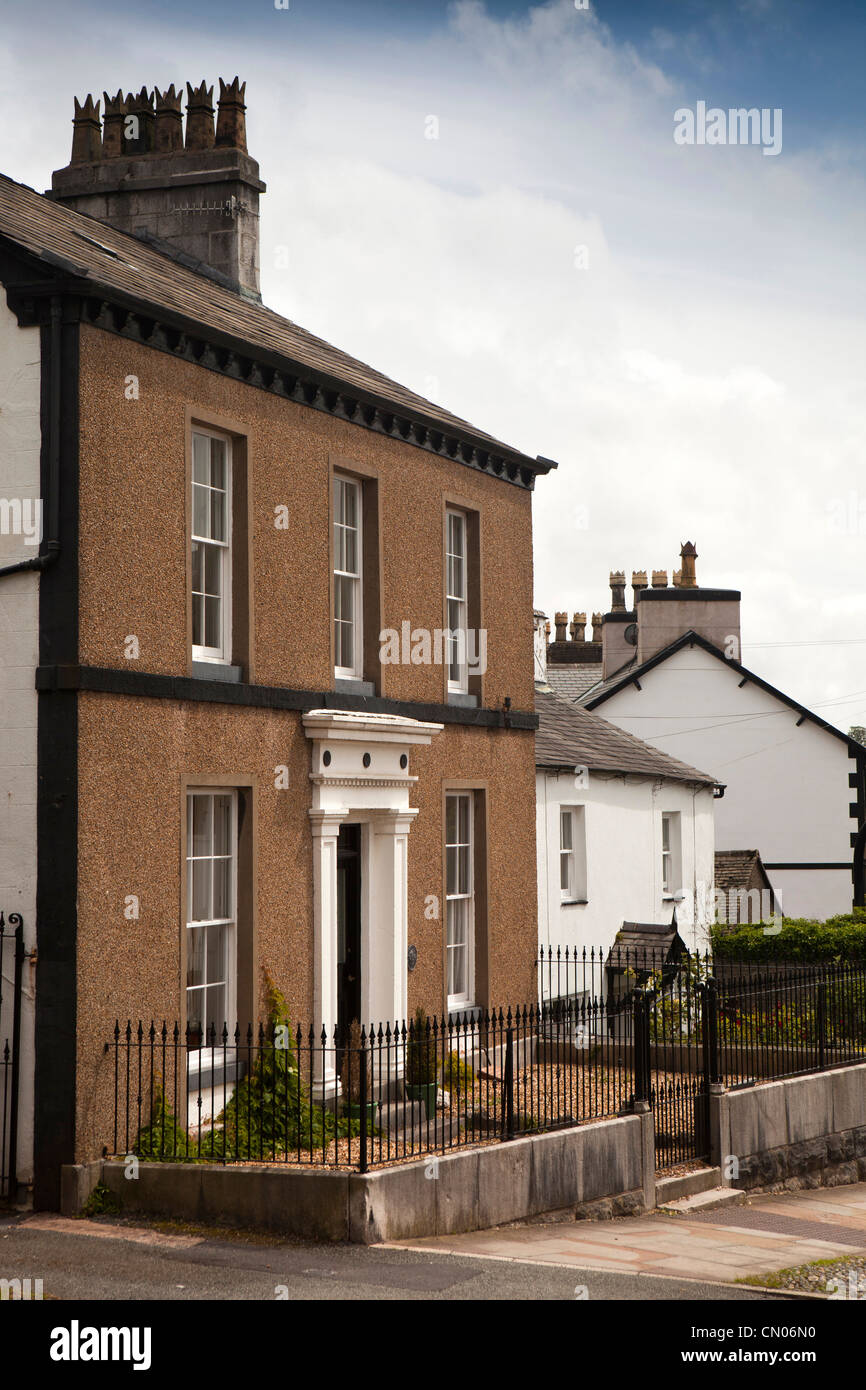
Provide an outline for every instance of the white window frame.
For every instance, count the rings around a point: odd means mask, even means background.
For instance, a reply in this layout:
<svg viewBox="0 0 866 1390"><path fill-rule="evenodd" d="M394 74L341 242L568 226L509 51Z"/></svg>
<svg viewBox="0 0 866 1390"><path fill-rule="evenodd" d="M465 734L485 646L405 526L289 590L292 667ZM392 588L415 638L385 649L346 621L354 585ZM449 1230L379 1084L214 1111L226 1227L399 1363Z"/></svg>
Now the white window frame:
<svg viewBox="0 0 866 1390"><path fill-rule="evenodd" d="M186 796L186 861L185 944L186 948L185 1015L189 1023L189 996L192 991L203 987L189 984L190 932L218 926L226 930L224 991L226 1017L222 1021L215 1019L217 1037L221 1035L223 1023L227 1026L230 1048L234 1043L234 1032L237 1015L237 944L238 795L236 789L220 787L189 787ZM228 891L228 915L224 917L193 918L193 864L201 860L215 861L228 857L230 864ZM208 798L211 802L211 851L213 851L213 803L216 798L227 798L229 802L229 855L223 856L194 854L193 829L193 812L194 798ZM223 1049L219 1046L212 1048L206 1045L208 1021L205 1007L205 1021L201 1048L189 1052L190 1071L204 1071L218 1062L223 1065ZM207 975L207 945L205 945L204 970Z"/></svg>
<svg viewBox="0 0 866 1390"><path fill-rule="evenodd" d="M447 992L447 1011L452 1012L475 1006L475 888L474 795L473 791L455 790L446 792L445 820L446 894L446 922L445 945L446 991L450 982L450 955L456 944L461 944L465 950L465 989L458 993ZM448 848L455 848L458 852L458 891L450 892L448 882ZM462 849L466 850L468 861L468 893L459 892L459 854ZM458 911L463 922L464 938L463 943L448 943L451 932L452 904L455 917ZM457 839L450 843L448 839L448 801L454 799L457 803L455 820ZM460 837L460 811L461 803L467 807L467 838L464 842Z"/></svg>
<svg viewBox="0 0 866 1390"><path fill-rule="evenodd" d="M559 810L559 878L560 898L562 902L586 902L588 898L587 877L585 807L579 805L560 805ZM569 825L570 845L565 845L563 832L565 824ZM563 862L567 863L567 886L562 884L562 872Z"/></svg>
<svg viewBox="0 0 866 1390"><path fill-rule="evenodd" d="M662 894L664 898L674 899L682 895L682 849L681 814L677 812L663 812L661 819L661 872Z"/></svg>
<svg viewBox="0 0 866 1390"><path fill-rule="evenodd" d="M190 503L190 549L197 544L218 547L220 551L220 642L218 647L192 643L192 660L230 665L232 653L232 631L231 627L232 595L231 589L232 561L232 443L230 435L195 424L192 430L191 488ZM202 484L195 479L195 437L220 440L225 446L226 454L226 540L216 541L210 537L197 535L195 528L195 506L196 488L205 486L214 491L210 483ZM192 598L193 610L198 600L198 596L193 589ZM191 630L195 631L195 611ZM204 561L202 567L202 583L204 583ZM207 457L210 464L210 448Z"/></svg>
<svg viewBox="0 0 866 1390"><path fill-rule="evenodd" d="M449 693L468 693L469 686L468 675L468 518L464 511L448 507L446 511L445 540L445 588L448 678L447 688ZM452 585L452 559L460 560L462 568L462 585ZM462 550L452 549L452 523L458 523L462 539ZM462 644L459 638L455 641L452 633L462 633ZM452 624L452 611L458 620Z"/></svg>
<svg viewBox="0 0 866 1390"><path fill-rule="evenodd" d="M560 892L562 900L569 901L574 899L575 865L575 820L573 807L560 807L560 845L559 854L560 876Z"/></svg>
<svg viewBox="0 0 866 1390"><path fill-rule="evenodd" d="M336 471L333 476L332 501L334 608L333 616L334 634L334 678L360 680L363 676L363 600L363 488L361 480ZM337 583L342 580L350 580L353 609L351 621L354 661L351 666L341 665L338 659L339 644L337 640L338 625L337 610ZM345 530L354 529L356 537L356 556L355 569L351 571L338 568L338 556L337 535L338 527ZM355 496L356 525L353 529L337 518L342 514L338 502L343 487L352 490Z"/></svg>

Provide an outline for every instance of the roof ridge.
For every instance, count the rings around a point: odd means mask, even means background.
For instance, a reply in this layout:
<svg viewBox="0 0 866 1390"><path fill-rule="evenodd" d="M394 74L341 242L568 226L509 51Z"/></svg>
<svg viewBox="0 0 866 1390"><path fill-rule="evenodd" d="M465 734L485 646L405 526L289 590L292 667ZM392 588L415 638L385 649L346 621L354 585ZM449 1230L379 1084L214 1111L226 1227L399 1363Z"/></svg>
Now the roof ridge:
<svg viewBox="0 0 866 1390"><path fill-rule="evenodd" d="M640 663L626 677L624 669L608 678L609 684L604 680L600 686L586 692L580 699L587 702L581 706L592 713L589 702L613 693L618 678L626 685L673 655L687 643L698 646L734 672L743 676L791 708L798 711L828 733L850 745L852 741L847 734L801 703L735 659L727 656L719 647L693 629L687 629L684 633Z"/></svg>

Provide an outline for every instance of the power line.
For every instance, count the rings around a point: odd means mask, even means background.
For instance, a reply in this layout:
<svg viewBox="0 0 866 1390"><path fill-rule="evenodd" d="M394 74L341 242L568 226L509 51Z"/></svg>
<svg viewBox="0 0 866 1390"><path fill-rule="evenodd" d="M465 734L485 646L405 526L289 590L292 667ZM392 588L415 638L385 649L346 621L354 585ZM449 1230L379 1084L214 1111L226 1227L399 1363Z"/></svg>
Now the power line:
<svg viewBox="0 0 866 1390"><path fill-rule="evenodd" d="M765 648L787 648L813 646L832 646L866 644L866 638L861 639L826 639L804 640L789 642L770 641L752 642L744 642L740 645L744 648L760 647Z"/></svg>

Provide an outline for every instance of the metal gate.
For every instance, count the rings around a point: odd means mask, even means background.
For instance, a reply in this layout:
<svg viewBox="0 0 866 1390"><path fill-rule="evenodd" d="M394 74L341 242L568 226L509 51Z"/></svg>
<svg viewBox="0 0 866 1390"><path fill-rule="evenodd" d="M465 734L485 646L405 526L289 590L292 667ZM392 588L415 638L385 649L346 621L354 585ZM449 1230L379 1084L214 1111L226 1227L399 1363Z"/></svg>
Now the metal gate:
<svg viewBox="0 0 866 1390"><path fill-rule="evenodd" d="M16 1171L20 1053L21 999L24 952L22 917L17 913L10 913L8 923L0 910L0 1202L13 1202L17 1194L17 1175Z"/></svg>
<svg viewBox="0 0 866 1390"><path fill-rule="evenodd" d="M711 1082L718 1079L717 1002L715 982L696 980L687 967L671 974L656 990L637 993L634 1000L635 1098L649 1102L654 1118L656 1169L663 1171L676 1166L706 1161L710 1158L709 1101Z"/></svg>

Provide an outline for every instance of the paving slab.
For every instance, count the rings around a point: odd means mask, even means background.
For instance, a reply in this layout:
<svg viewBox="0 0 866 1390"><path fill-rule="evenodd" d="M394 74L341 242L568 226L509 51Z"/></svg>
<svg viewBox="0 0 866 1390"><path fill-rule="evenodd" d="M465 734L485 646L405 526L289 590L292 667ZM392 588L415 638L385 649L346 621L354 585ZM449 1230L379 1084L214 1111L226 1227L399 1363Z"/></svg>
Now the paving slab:
<svg viewBox="0 0 866 1390"><path fill-rule="evenodd" d="M749 1197L744 1205L673 1217L658 1213L643 1217L567 1225L532 1225L393 1243L402 1248L527 1261L604 1270L633 1268L643 1273L678 1275L697 1280L734 1280L807 1263L866 1252L866 1182L841 1189Z"/></svg>

